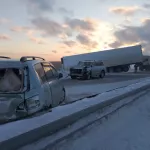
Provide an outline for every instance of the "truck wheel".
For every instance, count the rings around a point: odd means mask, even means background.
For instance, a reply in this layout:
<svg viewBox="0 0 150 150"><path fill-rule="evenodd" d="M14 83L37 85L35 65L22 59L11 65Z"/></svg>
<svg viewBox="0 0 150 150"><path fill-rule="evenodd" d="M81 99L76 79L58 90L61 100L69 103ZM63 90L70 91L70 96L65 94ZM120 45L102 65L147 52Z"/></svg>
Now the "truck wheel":
<svg viewBox="0 0 150 150"><path fill-rule="evenodd" d="M76 79L76 77L75 76L71 76L71 79Z"/></svg>
<svg viewBox="0 0 150 150"><path fill-rule="evenodd" d="M129 71L129 67L124 67L123 70L124 72L128 72Z"/></svg>
<svg viewBox="0 0 150 150"><path fill-rule="evenodd" d="M91 78L91 73L88 73L88 74L84 76L84 80L90 80Z"/></svg>
<svg viewBox="0 0 150 150"><path fill-rule="evenodd" d="M105 76L105 71L103 71L105 70L101 71L100 76L100 78L104 78Z"/></svg>
<svg viewBox="0 0 150 150"><path fill-rule="evenodd" d="M139 69L141 71L145 70L144 69L143 66L140 66Z"/></svg>

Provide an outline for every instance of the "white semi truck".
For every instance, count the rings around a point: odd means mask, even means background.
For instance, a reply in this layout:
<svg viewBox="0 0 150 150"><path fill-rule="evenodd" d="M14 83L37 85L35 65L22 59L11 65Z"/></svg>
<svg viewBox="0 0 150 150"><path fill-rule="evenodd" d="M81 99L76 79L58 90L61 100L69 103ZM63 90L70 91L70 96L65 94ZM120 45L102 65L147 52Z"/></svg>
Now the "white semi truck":
<svg viewBox="0 0 150 150"><path fill-rule="evenodd" d="M107 72L128 72L130 65L135 64L139 65L140 67L143 60L142 48L141 45L136 45L128 47L120 48L109 50L95 52L82 54L70 56L66 56L62 58L61 59L62 66L64 70L69 71L71 67L72 67L78 64L79 61L91 60L98 61L102 61L104 64L107 70Z"/></svg>

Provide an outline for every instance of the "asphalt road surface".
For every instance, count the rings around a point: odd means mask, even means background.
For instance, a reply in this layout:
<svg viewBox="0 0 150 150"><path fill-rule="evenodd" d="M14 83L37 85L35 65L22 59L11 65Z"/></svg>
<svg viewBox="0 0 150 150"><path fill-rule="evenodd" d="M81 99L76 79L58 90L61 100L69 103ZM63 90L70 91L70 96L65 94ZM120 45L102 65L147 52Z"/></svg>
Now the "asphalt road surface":
<svg viewBox="0 0 150 150"><path fill-rule="evenodd" d="M127 73L116 73L108 74L104 77L106 78L101 79L97 79L85 80L77 79L73 80L69 78L67 78L61 81L64 86L69 86L73 85L71 86L82 85L99 84L112 83L126 81L138 79L146 77L150 77L150 73L146 72L140 72L136 73L131 72Z"/></svg>

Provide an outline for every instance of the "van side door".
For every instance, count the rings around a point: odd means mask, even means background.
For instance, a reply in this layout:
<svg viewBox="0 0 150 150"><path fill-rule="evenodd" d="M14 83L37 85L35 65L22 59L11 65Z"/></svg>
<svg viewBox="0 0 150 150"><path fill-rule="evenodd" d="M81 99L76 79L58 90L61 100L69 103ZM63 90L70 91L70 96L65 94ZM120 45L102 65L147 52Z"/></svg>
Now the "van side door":
<svg viewBox="0 0 150 150"><path fill-rule="evenodd" d="M49 84L48 84L44 70L42 63L37 63L39 64L35 64L34 67L40 81L39 82L39 86L37 87L38 89L39 94L40 102L42 102L44 106L50 106L52 104L52 100L51 89L49 88Z"/></svg>
<svg viewBox="0 0 150 150"><path fill-rule="evenodd" d="M53 101L52 105L53 107L58 106L61 100L62 100L61 97L62 99L62 94L63 90L61 84L59 83L58 74L54 67L49 64L48 62L44 62L43 64L42 62L43 66L45 72L49 87L51 89L52 101Z"/></svg>

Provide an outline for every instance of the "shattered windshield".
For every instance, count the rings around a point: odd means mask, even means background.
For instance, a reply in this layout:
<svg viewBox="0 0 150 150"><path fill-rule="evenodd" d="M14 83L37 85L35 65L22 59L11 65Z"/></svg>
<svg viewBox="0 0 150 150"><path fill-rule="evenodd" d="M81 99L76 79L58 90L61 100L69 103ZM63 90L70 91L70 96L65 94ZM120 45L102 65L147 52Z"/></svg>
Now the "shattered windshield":
<svg viewBox="0 0 150 150"><path fill-rule="evenodd" d="M14 92L18 92L22 90L23 84L23 71L21 69L15 68L5 68L1 69L0 67L0 91L1 93L10 92L8 93Z"/></svg>
<svg viewBox="0 0 150 150"><path fill-rule="evenodd" d="M81 62L81 61L77 64L80 66L88 66L86 67L91 66L92 63L90 62Z"/></svg>

